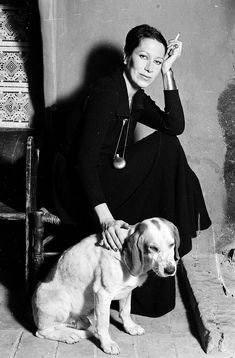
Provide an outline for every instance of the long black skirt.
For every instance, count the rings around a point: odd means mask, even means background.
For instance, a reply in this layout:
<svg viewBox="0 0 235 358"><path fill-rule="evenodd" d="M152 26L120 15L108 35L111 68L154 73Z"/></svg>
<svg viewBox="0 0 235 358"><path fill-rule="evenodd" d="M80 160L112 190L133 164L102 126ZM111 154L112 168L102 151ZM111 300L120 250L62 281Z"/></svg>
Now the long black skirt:
<svg viewBox="0 0 235 358"><path fill-rule="evenodd" d="M162 217L174 223L178 228L181 241L179 251L181 257L190 251L192 247L191 239L197 235L197 231L207 229L211 224L198 178L189 166L182 147L178 138L157 131L132 145L126 152L126 167L120 171L108 164L100 167L99 172L107 203L115 219L122 219L130 224L134 224L147 218L156 217ZM57 160L54 169L54 199L58 215L66 222L76 223L80 237L100 230L97 220L87 204L86 199L75 181L73 185L74 176L69 177L66 173L66 164L61 165L61 160ZM154 273L150 272L147 280L143 286L134 290L132 296L132 312L148 316L159 316L173 309L175 304L175 278L158 278Z"/></svg>

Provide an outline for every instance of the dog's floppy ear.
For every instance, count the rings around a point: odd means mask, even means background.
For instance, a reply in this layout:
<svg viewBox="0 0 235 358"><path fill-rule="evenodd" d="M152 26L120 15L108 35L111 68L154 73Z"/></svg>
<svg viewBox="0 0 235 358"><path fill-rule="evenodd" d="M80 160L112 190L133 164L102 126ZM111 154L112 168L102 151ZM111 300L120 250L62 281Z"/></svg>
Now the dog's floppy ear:
<svg viewBox="0 0 235 358"><path fill-rule="evenodd" d="M178 260L180 259L179 251L180 241L180 237L179 232L176 226L174 224L173 226L173 232L175 243L175 259Z"/></svg>
<svg viewBox="0 0 235 358"><path fill-rule="evenodd" d="M143 238L141 230L139 230L137 225L135 232L126 239L123 246L122 257L124 262L128 268L129 272L134 276L138 276L141 272L143 267L144 261L144 249L143 244L144 238Z"/></svg>
<svg viewBox="0 0 235 358"><path fill-rule="evenodd" d="M170 226L174 239L175 243L175 259L176 261L180 259L179 251L180 243L180 237L179 232L176 226L171 222L167 220L164 221L168 222L168 226Z"/></svg>

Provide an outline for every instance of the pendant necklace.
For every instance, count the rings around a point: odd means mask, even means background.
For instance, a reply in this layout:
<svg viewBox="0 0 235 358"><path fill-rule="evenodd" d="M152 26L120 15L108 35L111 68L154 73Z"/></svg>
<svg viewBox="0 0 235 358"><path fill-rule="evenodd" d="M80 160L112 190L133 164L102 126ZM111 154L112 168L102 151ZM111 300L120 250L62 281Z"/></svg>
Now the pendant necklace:
<svg viewBox="0 0 235 358"><path fill-rule="evenodd" d="M113 160L113 164L114 168L119 169L123 169L126 165L126 161L124 157L127 144L127 140L129 129L130 119L128 118L124 118L123 121L122 125L118 139L114 155ZM127 126L125 138L123 152L121 157L118 153L117 153L124 128L126 123L127 123Z"/></svg>

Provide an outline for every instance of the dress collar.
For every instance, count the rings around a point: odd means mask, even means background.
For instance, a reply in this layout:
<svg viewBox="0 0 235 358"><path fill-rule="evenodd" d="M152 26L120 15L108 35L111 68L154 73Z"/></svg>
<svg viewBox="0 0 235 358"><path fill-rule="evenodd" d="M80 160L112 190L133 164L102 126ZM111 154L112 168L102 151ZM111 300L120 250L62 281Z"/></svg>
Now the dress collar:
<svg viewBox="0 0 235 358"><path fill-rule="evenodd" d="M123 74L122 69L119 68L113 73L112 78L116 86L118 93L118 102L116 110L116 114L121 117L129 117L130 115L130 111L126 83ZM140 88L135 94L133 97L132 110L132 111L136 110L140 110L144 108L143 100L144 96L144 91Z"/></svg>

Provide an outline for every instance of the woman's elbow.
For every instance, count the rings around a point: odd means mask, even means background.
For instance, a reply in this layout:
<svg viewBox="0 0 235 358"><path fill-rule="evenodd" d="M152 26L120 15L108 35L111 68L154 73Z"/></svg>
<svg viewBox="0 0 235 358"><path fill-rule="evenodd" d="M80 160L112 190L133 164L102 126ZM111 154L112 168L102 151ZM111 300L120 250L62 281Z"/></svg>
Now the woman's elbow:
<svg viewBox="0 0 235 358"><path fill-rule="evenodd" d="M173 123L173 125L169 126L168 129L166 128L170 135L177 136L181 135L184 131L185 127L185 123L184 121L180 122L175 120Z"/></svg>
<svg viewBox="0 0 235 358"><path fill-rule="evenodd" d="M177 118L176 133L177 136L182 134L184 132L185 128L185 119L183 111L180 111L182 112L178 114Z"/></svg>
<svg viewBox="0 0 235 358"><path fill-rule="evenodd" d="M178 136L182 134L184 132L185 128L185 123L182 123L176 130L176 131L175 135Z"/></svg>

